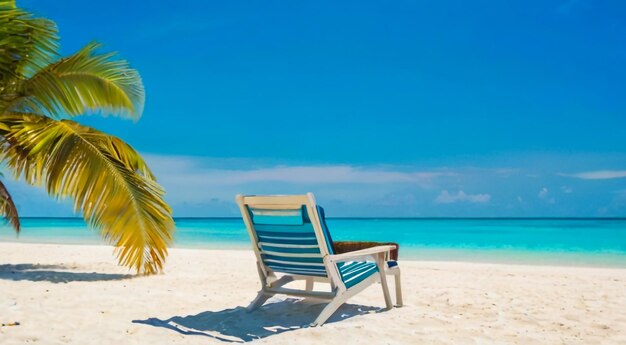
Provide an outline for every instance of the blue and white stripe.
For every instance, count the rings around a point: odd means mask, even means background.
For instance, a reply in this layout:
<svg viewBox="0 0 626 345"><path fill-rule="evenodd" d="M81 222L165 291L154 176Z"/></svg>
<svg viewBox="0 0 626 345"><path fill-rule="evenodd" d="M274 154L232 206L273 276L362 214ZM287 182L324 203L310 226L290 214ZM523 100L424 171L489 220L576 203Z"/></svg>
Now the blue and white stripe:
<svg viewBox="0 0 626 345"><path fill-rule="evenodd" d="M311 276L327 277L327 273L316 235L304 206L296 210L266 210L248 209L250 214L258 242L258 246L264 265L275 272ZM337 265L341 278L348 289L379 271L375 263L362 261L343 262ZM325 222L323 209L318 208L325 237L322 241L326 243L329 253L333 254L332 241Z"/></svg>

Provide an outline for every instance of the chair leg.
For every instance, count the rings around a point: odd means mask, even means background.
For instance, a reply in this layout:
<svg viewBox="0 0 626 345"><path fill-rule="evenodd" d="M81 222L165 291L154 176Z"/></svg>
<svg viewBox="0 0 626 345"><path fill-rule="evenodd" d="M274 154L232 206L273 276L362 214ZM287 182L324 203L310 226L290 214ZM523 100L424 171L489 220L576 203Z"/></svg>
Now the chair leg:
<svg viewBox="0 0 626 345"><path fill-rule="evenodd" d="M386 307L388 310L393 308L393 304L390 297L389 290L386 278L385 266L384 265L382 256L377 257L377 264L378 268L383 292L386 305Z"/></svg>
<svg viewBox="0 0 626 345"><path fill-rule="evenodd" d="M313 291L314 286L314 282L313 278L307 278L306 281L306 291Z"/></svg>
<svg viewBox="0 0 626 345"><path fill-rule="evenodd" d="M386 307L388 310L393 308L393 304L390 297L388 285L386 279L386 275L383 271L381 274L381 283L385 301Z"/></svg>
<svg viewBox="0 0 626 345"><path fill-rule="evenodd" d="M395 279L396 299L396 306L398 307L402 307L403 305L402 293L401 286L401 274L398 268L398 271L393 275L395 275Z"/></svg>
<svg viewBox="0 0 626 345"><path fill-rule="evenodd" d="M247 312L251 312L255 310L259 307L263 305L266 301L274 295L273 293L269 293L262 290L260 291L259 291L255 299L249 304L247 308Z"/></svg>
<svg viewBox="0 0 626 345"><path fill-rule="evenodd" d="M312 326L322 326L346 300L343 296L337 296L326 306L311 325Z"/></svg>

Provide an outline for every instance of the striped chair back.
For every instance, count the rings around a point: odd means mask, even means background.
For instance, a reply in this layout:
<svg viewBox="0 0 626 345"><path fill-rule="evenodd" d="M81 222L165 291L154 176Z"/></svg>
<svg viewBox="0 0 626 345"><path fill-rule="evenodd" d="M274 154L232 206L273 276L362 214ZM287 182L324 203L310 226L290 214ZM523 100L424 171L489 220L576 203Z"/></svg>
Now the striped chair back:
<svg viewBox="0 0 626 345"><path fill-rule="evenodd" d="M323 218L324 214L322 208L315 205L313 200L309 200L306 196L290 196L292 202L286 202L284 197L262 196L264 197L246 196L240 204L246 225L259 261L264 266L266 275L273 272L296 275L328 277L327 270L323 260L324 255L333 254L332 242Z"/></svg>

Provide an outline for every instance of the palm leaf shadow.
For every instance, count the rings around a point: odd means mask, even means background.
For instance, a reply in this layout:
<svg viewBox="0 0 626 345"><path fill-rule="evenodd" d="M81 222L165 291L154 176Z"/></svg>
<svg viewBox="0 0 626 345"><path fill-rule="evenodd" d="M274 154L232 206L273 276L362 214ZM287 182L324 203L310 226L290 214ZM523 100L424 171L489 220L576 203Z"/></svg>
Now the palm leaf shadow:
<svg viewBox="0 0 626 345"><path fill-rule="evenodd" d="M100 281L105 281L129 279L135 277L135 275L127 274L113 274L93 272L72 272L70 267L59 265L23 264L4 264L0 266L0 279L16 281L45 281L55 283L63 283L83 281L83 282Z"/></svg>

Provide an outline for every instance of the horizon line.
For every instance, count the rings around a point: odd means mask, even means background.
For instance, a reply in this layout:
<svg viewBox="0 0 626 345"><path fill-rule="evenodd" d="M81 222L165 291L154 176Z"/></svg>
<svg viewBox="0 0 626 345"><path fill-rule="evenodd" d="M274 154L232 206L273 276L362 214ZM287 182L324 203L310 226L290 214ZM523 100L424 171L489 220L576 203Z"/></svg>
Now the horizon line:
<svg viewBox="0 0 626 345"><path fill-rule="evenodd" d="M626 216L620 217L549 217L542 216L532 217L500 217L496 216L492 217L434 217L430 216L420 217L375 217L369 217L348 216L344 217L325 217L329 219L348 220L352 219L356 220L360 219L367 220L379 219L388 220L626 220ZM174 220L178 220L210 219L241 219L241 216L195 216L193 217L173 217ZM58 217L36 216L24 216L19 219L48 219L85 220L81 217Z"/></svg>

